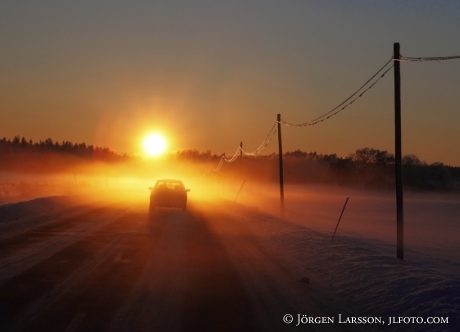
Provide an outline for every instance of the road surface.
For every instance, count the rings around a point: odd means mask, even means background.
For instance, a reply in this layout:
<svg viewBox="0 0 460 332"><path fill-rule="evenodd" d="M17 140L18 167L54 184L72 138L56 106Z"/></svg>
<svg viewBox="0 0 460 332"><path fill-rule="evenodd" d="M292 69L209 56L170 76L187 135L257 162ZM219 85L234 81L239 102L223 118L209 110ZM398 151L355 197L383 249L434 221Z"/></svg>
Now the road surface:
<svg viewBox="0 0 460 332"><path fill-rule="evenodd" d="M312 284L298 281L303 277L285 261L276 249L257 237L257 230L245 223L244 208L228 203L194 202L187 211L164 209L149 215L146 203L106 203L78 205L29 216L21 221L26 226L5 228L0 237L0 331L279 331L292 330L313 331L340 331L342 327L338 324L304 325L296 327L298 313L313 316L333 316L337 314L336 307ZM290 313L295 319L290 325L283 322L283 316Z"/></svg>

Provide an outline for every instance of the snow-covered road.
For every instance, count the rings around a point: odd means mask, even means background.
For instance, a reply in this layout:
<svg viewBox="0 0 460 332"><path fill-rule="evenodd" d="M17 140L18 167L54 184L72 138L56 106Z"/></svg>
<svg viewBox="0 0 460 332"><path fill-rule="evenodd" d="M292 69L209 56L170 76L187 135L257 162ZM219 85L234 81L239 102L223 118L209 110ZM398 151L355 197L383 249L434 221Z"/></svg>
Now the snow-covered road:
<svg viewBox="0 0 460 332"><path fill-rule="evenodd" d="M226 201L193 201L188 211L161 210L149 217L146 202L124 201L91 201L68 197L51 197L32 201L0 206L0 331L275 331L294 330L317 331L456 331L460 322L460 280L456 275L442 273L418 264L400 261L381 252L379 247L363 239L342 235L331 242L329 235L302 225L298 220L281 219L258 208ZM420 317L425 322L398 323L390 317ZM428 324L428 318L444 319L440 324ZM365 319L375 324L359 324Z"/></svg>

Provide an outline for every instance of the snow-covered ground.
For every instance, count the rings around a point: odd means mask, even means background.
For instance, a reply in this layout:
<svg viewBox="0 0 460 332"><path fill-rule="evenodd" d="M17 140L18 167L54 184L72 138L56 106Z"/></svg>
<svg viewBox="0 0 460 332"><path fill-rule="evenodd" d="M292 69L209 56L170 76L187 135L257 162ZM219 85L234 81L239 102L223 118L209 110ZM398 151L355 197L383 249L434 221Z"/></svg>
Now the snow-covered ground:
<svg viewBox="0 0 460 332"><path fill-rule="evenodd" d="M226 204L237 221L245 224L264 246L298 276L299 280L308 276L312 287L316 287L338 308L343 308L343 312L330 313L335 316L342 313L359 317L365 316L382 317L386 322L391 317L419 317L424 320L431 317L448 318L448 324L431 324L404 323L381 326L382 330L391 331L459 331L460 324L460 197L452 195L405 193L405 261L396 259L396 229L394 196L392 192L383 193L328 187L308 187L286 186L286 214L284 219L279 218L279 204L276 187L264 187L248 183L238 196L236 206L231 202ZM27 225L29 218L54 209L72 208L66 197L50 197L19 203L0 206L0 231L10 229L12 225ZM349 201L333 242L331 237L347 196ZM223 195L232 201L239 189L240 185L224 189ZM139 197L147 197L147 193L139 189ZM200 189L194 188L190 195L193 202L193 193Z"/></svg>
<svg viewBox="0 0 460 332"><path fill-rule="evenodd" d="M337 230L335 241L342 236L361 240L378 249L383 253L391 257L396 257L396 210L395 195L392 191L384 192L376 192L323 186L319 187L309 187L287 186L285 190L285 214L288 221L320 232L332 238L332 235L347 197L349 199ZM460 195L435 193L417 193L405 192L404 197L404 236L405 260L412 262L425 262L432 268L437 269L460 278ZM256 205L262 210L275 215L280 215L279 195L273 188L269 191L271 195L257 191L251 192L251 187L246 195L248 202ZM245 204L245 199L243 195L238 201ZM252 200L253 196L259 196L259 200Z"/></svg>
<svg viewBox="0 0 460 332"><path fill-rule="evenodd" d="M246 193L238 198L241 203L248 202L258 209L248 210L244 213L258 234L276 246L281 259L294 260L298 270L303 272L315 284L319 284L324 291L348 308L358 316L397 317L448 317L449 325L405 324L394 325L388 330L460 331L460 197L454 195L406 193L405 206L405 261L396 258L396 211L394 194L328 187L309 187L287 186L285 192L286 213L283 221L280 217L279 197L270 190L248 186ZM347 196L349 200L336 234L335 239L330 241Z"/></svg>

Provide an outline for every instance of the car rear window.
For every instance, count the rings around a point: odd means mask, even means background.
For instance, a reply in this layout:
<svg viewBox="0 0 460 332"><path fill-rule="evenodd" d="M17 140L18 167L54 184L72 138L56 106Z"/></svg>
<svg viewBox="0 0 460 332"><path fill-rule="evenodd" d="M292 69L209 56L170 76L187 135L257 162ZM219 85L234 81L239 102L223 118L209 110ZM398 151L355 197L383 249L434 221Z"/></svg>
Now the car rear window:
<svg viewBox="0 0 460 332"><path fill-rule="evenodd" d="M156 184L155 188L160 189L180 190L184 190L184 188L183 184L179 182L164 181L160 181Z"/></svg>

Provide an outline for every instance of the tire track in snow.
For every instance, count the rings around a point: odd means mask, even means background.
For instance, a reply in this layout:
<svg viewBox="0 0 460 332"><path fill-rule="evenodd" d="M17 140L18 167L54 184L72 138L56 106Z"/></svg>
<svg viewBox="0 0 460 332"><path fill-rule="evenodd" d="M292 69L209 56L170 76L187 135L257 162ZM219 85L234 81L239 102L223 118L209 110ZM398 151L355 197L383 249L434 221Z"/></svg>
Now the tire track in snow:
<svg viewBox="0 0 460 332"><path fill-rule="evenodd" d="M90 234L44 260L20 274L12 278L0 286L0 330L19 331L28 326L50 306L71 288L76 283L93 269L103 262L118 245L123 238L134 227L128 222L132 220L132 214L125 213L122 217L114 219L104 227ZM128 228L120 233L116 231L121 223L127 224Z"/></svg>
<svg viewBox="0 0 460 332"><path fill-rule="evenodd" d="M93 232L113 221L114 215L125 209L109 210L106 208L96 208L88 212L82 213L68 217L60 218L58 222L49 224L45 227L39 227L6 239L0 242L0 285L15 276L30 268L63 249L71 245L89 233Z"/></svg>

